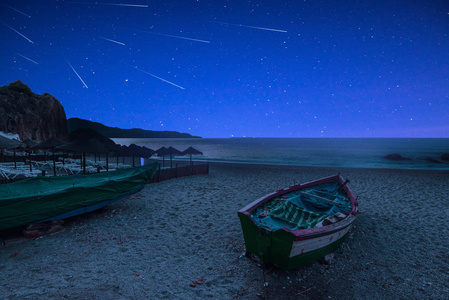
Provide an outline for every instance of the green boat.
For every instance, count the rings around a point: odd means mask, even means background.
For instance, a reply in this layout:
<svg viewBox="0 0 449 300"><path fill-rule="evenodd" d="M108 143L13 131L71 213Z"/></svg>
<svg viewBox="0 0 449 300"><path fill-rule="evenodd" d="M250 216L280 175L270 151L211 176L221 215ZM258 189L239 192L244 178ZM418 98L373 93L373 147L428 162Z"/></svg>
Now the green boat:
<svg viewBox="0 0 449 300"><path fill-rule="evenodd" d="M138 167L87 175L79 175L48 177L41 176L11 183L0 185L0 231L34 223L62 219L96 210L102 207L139 191L151 180L155 173L158 165L156 163Z"/></svg>
<svg viewBox="0 0 449 300"><path fill-rule="evenodd" d="M352 226L358 211L358 204L351 189L341 176L339 174L303 184L294 185L267 195L257 200L238 211L244 236L247 253L251 253L258 256L265 262L286 270L293 269L321 258L335 251L343 242Z"/></svg>

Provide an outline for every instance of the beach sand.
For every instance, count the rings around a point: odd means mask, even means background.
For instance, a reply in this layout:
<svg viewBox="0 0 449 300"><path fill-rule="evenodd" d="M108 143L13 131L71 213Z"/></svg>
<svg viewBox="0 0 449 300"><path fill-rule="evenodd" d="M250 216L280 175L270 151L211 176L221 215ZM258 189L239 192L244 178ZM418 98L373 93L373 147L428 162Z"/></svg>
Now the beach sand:
<svg viewBox="0 0 449 300"><path fill-rule="evenodd" d="M211 164L209 175L185 177L148 185L139 193L92 213L67 220L63 225L64 231L34 239L9 237L0 248L0 299L258 299L262 298L275 299L449 299L449 171L437 171L331 168L222 164ZM277 189L339 173L350 182L350 186L359 199L359 214L354 227L343 246L335 252L330 264L315 263L290 271L260 268L260 260L253 261L243 256L244 242L237 211L254 200ZM189 286L192 282L201 279L205 283Z"/></svg>

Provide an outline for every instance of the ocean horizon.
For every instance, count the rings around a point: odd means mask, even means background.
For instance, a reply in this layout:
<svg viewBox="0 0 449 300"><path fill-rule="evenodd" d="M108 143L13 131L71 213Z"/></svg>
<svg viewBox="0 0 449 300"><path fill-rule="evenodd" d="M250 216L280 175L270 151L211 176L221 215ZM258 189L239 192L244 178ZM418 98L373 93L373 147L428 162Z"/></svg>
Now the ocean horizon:
<svg viewBox="0 0 449 300"><path fill-rule="evenodd" d="M114 138L115 142L122 145L134 144L156 150L163 146L167 147L171 146L181 151L191 146L201 151L204 155L194 155L193 160L200 161L280 165L335 167L371 168L441 170L449 170L449 162L441 160L441 155L449 152L449 138L197 138L175 139L161 139L141 138L137 139L121 138ZM396 161L386 160L384 156L397 153L410 160ZM175 157L174 160L187 160L189 157Z"/></svg>

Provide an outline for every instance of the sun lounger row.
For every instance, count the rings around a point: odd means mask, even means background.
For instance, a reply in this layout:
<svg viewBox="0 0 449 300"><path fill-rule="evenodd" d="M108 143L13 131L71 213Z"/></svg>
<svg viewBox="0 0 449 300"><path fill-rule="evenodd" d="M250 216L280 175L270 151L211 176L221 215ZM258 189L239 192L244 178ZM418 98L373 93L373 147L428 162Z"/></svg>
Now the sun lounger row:
<svg viewBox="0 0 449 300"><path fill-rule="evenodd" d="M24 169L22 168L18 169L14 169L2 167L0 167L0 177L9 180L24 178L33 177L37 176L41 174L41 170L35 170L31 171L28 169Z"/></svg>

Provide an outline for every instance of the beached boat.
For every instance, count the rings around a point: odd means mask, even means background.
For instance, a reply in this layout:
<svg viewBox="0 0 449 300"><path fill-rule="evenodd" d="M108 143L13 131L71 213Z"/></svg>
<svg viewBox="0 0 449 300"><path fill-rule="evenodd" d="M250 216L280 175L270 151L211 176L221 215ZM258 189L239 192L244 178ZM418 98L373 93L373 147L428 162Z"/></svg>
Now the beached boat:
<svg viewBox="0 0 449 300"><path fill-rule="evenodd" d="M342 244L356 217L358 204L346 181L339 174L303 184L294 185L267 195L257 200L238 211L244 236L247 252L259 256L264 262L272 264L284 269L292 269L321 258L333 252Z"/></svg>
<svg viewBox="0 0 449 300"><path fill-rule="evenodd" d="M77 175L50 177L41 176L7 184L0 185L0 231L37 222L57 220L89 212L100 208L113 202L137 192L153 178L157 168L157 163L145 165L145 166L87 175Z"/></svg>

